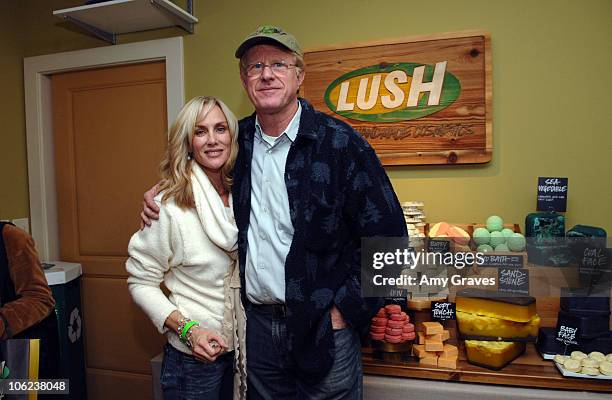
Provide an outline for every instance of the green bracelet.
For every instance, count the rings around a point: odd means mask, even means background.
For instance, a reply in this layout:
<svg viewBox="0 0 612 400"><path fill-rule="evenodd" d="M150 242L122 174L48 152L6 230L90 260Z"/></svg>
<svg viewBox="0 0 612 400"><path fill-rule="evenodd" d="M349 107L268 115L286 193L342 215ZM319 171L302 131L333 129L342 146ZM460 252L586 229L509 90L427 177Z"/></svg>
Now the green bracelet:
<svg viewBox="0 0 612 400"><path fill-rule="evenodd" d="M192 321L187 322L183 328L179 338L183 343L187 342L187 338L186 337L187 333L192 326L198 325L199 327L199 322L195 321L192 320Z"/></svg>

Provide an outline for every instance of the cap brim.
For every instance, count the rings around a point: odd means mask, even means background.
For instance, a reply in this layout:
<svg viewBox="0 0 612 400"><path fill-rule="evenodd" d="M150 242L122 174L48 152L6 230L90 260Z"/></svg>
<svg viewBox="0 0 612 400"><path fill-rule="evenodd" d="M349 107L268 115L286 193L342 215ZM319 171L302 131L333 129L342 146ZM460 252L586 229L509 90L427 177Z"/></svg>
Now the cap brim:
<svg viewBox="0 0 612 400"><path fill-rule="evenodd" d="M272 44L280 46L290 51L293 51L281 42L275 39L269 37L263 36L256 36L258 37L253 37L244 41L237 49L235 53L236 58L240 59L247 50L252 47L259 44Z"/></svg>

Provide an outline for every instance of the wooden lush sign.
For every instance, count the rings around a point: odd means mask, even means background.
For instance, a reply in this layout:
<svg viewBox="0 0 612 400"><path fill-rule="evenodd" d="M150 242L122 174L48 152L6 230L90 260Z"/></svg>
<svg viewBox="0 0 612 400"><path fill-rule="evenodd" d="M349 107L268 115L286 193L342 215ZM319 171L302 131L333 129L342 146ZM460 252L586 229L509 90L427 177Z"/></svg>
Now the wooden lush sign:
<svg viewBox="0 0 612 400"><path fill-rule="evenodd" d="M302 93L317 109L343 120L359 130L375 149L383 165L484 163L490 161L492 152L491 77L491 55L489 34L483 32L466 32L451 34L440 34L396 41L374 42L309 50L305 52L306 72Z"/></svg>

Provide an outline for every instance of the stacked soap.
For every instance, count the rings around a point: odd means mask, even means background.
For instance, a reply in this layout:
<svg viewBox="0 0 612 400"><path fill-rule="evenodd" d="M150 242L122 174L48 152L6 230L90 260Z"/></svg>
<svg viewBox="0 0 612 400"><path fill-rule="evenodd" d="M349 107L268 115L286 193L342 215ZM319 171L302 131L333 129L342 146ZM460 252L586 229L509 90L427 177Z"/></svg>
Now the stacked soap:
<svg viewBox="0 0 612 400"><path fill-rule="evenodd" d="M418 344L413 346L413 355L419 358L419 364L426 365L436 366L453 369L457 368L458 351L457 347L444 342L450 338L449 330L444 330L442 325L437 322L423 322L418 333Z"/></svg>
<svg viewBox="0 0 612 400"><path fill-rule="evenodd" d="M586 289L578 288L561 288L560 310L558 316L558 326L562 325L578 327L578 334L580 339L592 339L610 334L609 333L610 317L610 300L609 291L602 293L589 293Z"/></svg>
<svg viewBox="0 0 612 400"><path fill-rule="evenodd" d="M372 320L370 330L370 335L372 340L383 341L394 344L401 343L415 339L415 327L410 321L409 316L401 310L401 306L394 304L390 304L380 309L376 316Z"/></svg>
<svg viewBox="0 0 612 400"><path fill-rule="evenodd" d="M500 297L494 292L473 288L467 288L458 292L456 298L457 319L459 331L463 338L496 341L513 341L517 339L535 341L540 323L540 318L536 313L536 302L534 297Z"/></svg>
<svg viewBox="0 0 612 400"><path fill-rule="evenodd" d="M423 244L426 217L424 211L424 203L421 201L407 201L402 204L403 212L409 236L411 246L418 247Z"/></svg>
<svg viewBox="0 0 612 400"><path fill-rule="evenodd" d="M601 291L590 292L581 288L561 288L560 309L558 315L557 328L541 328L539 333L538 348L543 354L562 354L569 351L581 351L589 353L594 352L612 353L612 332L609 328L610 318L610 299L609 292ZM562 342L558 341L556 335L561 326L578 328L576 339L579 345L571 345L566 348Z"/></svg>
<svg viewBox="0 0 612 400"><path fill-rule="evenodd" d="M493 369L500 369L504 367L524 352L526 341L535 341L541 319L536 313L535 297L497 297L497 293L472 287L458 292L456 298L457 320L460 334L465 340L467 359L471 364Z"/></svg>

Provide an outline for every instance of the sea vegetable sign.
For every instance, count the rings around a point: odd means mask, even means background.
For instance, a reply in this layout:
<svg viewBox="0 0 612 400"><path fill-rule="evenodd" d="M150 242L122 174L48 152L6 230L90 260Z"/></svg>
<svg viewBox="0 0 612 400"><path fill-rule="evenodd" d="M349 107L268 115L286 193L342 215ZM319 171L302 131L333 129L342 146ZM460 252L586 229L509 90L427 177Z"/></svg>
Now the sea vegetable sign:
<svg viewBox="0 0 612 400"><path fill-rule="evenodd" d="M454 34L445 34L387 42L364 43L347 46L314 49L305 52L306 75L302 93L316 108L347 122L363 134L376 151L383 165L484 163L491 160L492 148L491 113L490 41L487 32L466 32Z"/></svg>

